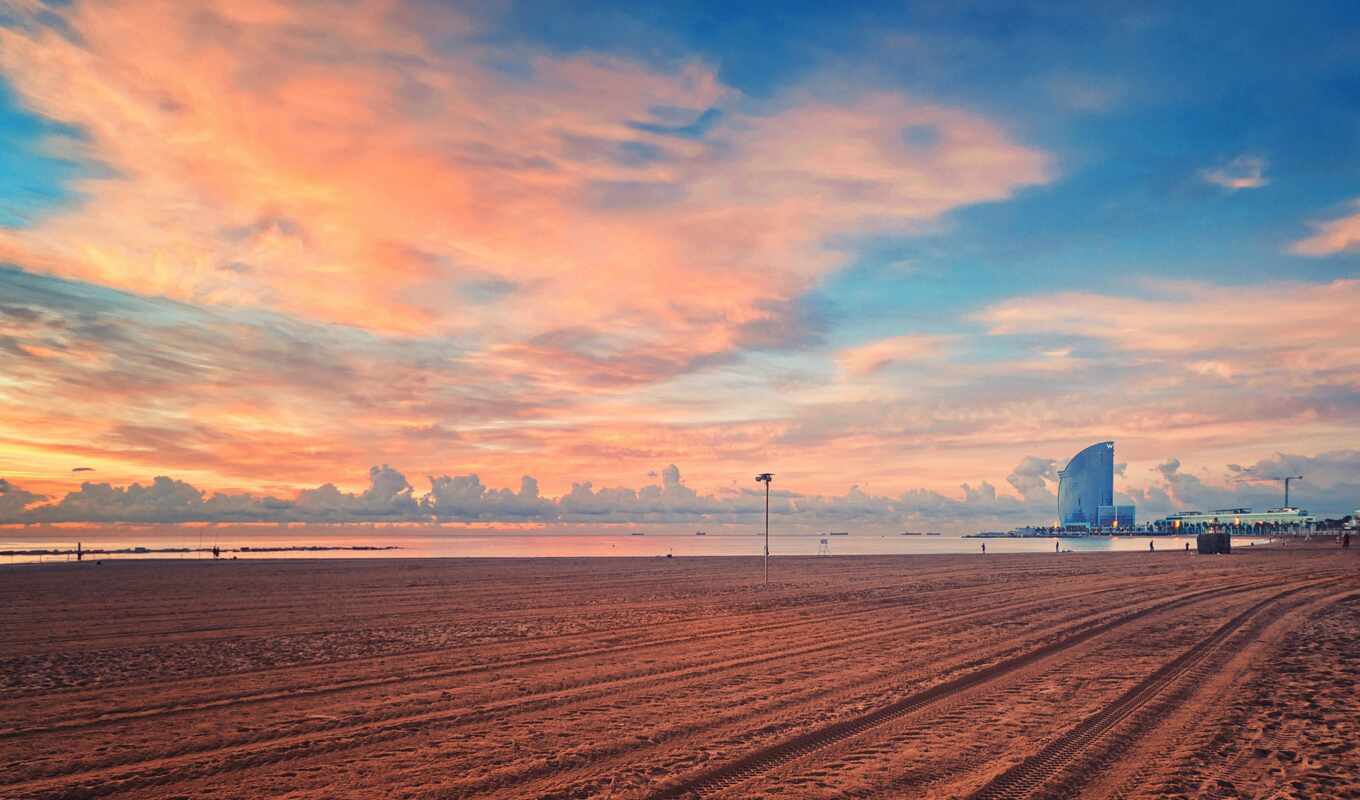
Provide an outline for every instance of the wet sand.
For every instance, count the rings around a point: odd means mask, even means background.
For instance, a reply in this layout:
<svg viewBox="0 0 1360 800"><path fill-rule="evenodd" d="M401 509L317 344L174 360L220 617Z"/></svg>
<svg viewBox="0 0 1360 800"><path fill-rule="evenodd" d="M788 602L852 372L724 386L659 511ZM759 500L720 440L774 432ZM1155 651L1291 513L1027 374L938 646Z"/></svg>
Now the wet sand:
<svg viewBox="0 0 1360 800"><path fill-rule="evenodd" d="M765 589L757 558L86 562L0 570L0 798L161 798L788 797L1354 797L1360 794L1360 555L1331 546L1205 556L1165 553L780 558Z"/></svg>

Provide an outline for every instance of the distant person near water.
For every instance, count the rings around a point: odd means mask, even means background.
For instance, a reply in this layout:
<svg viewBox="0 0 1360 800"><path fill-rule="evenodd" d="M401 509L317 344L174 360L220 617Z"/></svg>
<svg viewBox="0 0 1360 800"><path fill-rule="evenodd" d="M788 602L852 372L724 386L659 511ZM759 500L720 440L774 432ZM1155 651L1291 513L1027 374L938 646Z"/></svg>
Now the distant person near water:
<svg viewBox="0 0 1360 800"><path fill-rule="evenodd" d="M984 555L986 552L986 544L982 542L981 547L981 551Z"/></svg>
<svg viewBox="0 0 1360 800"><path fill-rule="evenodd" d="M1342 549L1348 549L1350 545L1350 532L1344 532L1342 538Z"/></svg>
<svg viewBox="0 0 1360 800"><path fill-rule="evenodd" d="M1149 542L1149 549L1150 553L1155 551L1154 541L1150 539Z"/></svg>
<svg viewBox="0 0 1360 800"><path fill-rule="evenodd" d="M1059 553L1060 551L1060 543L1059 541L1055 539L1055 553Z"/></svg>

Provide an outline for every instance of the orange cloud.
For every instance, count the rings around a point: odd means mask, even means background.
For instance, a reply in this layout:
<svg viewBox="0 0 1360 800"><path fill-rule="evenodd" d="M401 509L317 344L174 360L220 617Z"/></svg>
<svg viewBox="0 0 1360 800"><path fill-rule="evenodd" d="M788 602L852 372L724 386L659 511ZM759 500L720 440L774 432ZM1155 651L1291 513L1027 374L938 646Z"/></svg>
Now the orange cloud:
<svg viewBox="0 0 1360 800"><path fill-rule="evenodd" d="M941 356L951 338L932 335L904 335L874 341L842 350L836 357L849 375L860 377L871 375L894 364L919 362Z"/></svg>
<svg viewBox="0 0 1360 800"><path fill-rule="evenodd" d="M509 345L565 326L632 330L637 347L679 346L696 355L733 347L739 327L761 317L761 304L791 297L841 263L824 245L832 235L924 225L962 204L1001 199L1050 175L1046 159L981 116L884 93L832 99L794 92L761 108L720 83L712 67L693 61L668 72L604 56L556 57L521 51L493 52L475 41L476 21L449 9L414 22L393 2L365 2L340 14L322 5L258 2L198 4L127 0L66 11L80 45L42 27L0 29L0 66L31 109L86 131L85 151L113 174L80 183L84 201L23 230L0 232L0 252L9 261L100 284L197 303L257 306L386 333L464 336ZM674 135L656 121L657 109L688 109L693 117L713 107L722 115L703 139ZM505 289L494 301L467 289L488 281ZM488 66L493 56L518 63L514 70ZM905 130L929 132L914 144Z"/></svg>
<svg viewBox="0 0 1360 800"><path fill-rule="evenodd" d="M1360 211L1334 220L1313 223L1314 234L1292 244L1289 251L1299 255L1314 256L1326 256L1360 249ZM1360 209L1360 199L1351 203L1352 207Z"/></svg>
<svg viewBox="0 0 1360 800"><path fill-rule="evenodd" d="M735 460L769 457L782 428L745 388L721 409L707 400L714 386L673 388L683 375L728 364L744 350L804 346L817 338L817 321L800 313L796 298L842 264L830 239L929 227L955 207L1001 199L1050 177L1049 160L982 115L878 91L834 96L804 88L756 101L722 84L712 66L695 60L664 69L597 53L565 56L486 45L477 18L440 6L414 19L401 3L305 4L251 0L194 4L133 0L61 8L75 40L37 22L46 5L19 0L12 14L33 23L0 28L0 69L28 109L81 129L81 138L52 144L103 167L73 187L82 198L22 229L0 229L0 260L28 270L188 303L205 317L160 304L77 330L62 325L63 308L12 332L24 357L0 378L0 471L49 490L68 481L72 457L96 464L100 480L131 481L164 468L201 486L269 491L332 480L364 463L401 463L416 471L470 470L503 484L533 469L553 491L565 491L573 474L629 483L639 462L680 459L720 475ZM813 473L818 457L789 450L789 467Z"/></svg>
<svg viewBox="0 0 1360 800"><path fill-rule="evenodd" d="M1075 335L1111 341L1124 349L1181 353L1218 348L1332 345L1344 351L1355 336L1344 325L1360 302L1360 280L1344 279L1324 284L1283 282L1234 287L1192 283L1169 283L1151 286L1164 296L1143 299L1093 293L1065 293L1015 298L993 305L976 315L994 334L1049 333Z"/></svg>

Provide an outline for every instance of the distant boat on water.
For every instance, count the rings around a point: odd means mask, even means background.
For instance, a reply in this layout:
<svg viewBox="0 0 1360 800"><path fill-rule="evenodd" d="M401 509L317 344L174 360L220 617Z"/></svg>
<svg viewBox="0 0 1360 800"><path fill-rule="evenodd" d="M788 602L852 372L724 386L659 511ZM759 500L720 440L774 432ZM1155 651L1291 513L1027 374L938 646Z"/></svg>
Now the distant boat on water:
<svg viewBox="0 0 1360 800"><path fill-rule="evenodd" d="M847 536L850 534L847 532L829 532L829 536Z"/></svg>
<svg viewBox="0 0 1360 800"><path fill-rule="evenodd" d="M920 536L924 535L922 532L904 531L898 535L907 536Z"/></svg>
<svg viewBox="0 0 1360 800"><path fill-rule="evenodd" d="M704 536L708 535L706 531L696 531L695 535L698 536Z"/></svg>
<svg viewBox="0 0 1360 800"><path fill-rule="evenodd" d="M629 535L634 536L643 536L646 534L642 532L633 532Z"/></svg>

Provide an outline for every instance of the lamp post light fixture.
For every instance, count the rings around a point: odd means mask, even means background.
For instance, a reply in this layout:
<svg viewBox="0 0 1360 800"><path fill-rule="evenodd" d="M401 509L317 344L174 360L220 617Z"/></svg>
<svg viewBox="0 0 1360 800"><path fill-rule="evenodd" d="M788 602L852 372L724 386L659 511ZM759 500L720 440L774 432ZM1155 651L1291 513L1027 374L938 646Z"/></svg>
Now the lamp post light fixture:
<svg viewBox="0 0 1360 800"><path fill-rule="evenodd" d="M769 498L770 484L773 478L773 473L761 473L754 478L758 482L763 482L765 485L765 532L764 563L765 583L768 587L769 545Z"/></svg>

